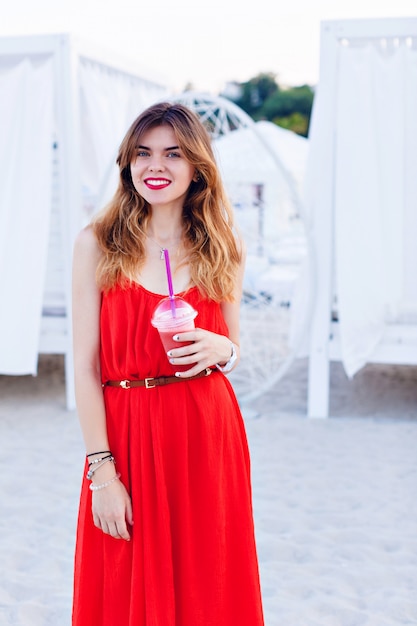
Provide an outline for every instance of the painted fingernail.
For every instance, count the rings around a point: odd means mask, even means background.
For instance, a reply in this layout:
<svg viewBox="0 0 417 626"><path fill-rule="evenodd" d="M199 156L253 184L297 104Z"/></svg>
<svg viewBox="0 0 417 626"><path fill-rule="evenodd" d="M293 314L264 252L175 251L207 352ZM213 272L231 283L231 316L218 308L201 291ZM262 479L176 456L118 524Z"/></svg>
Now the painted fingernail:
<svg viewBox="0 0 417 626"><path fill-rule="evenodd" d="M173 358L169 359L169 361L172 365L173 364L175 363L175 359L171 359Z"/></svg>
<svg viewBox="0 0 417 626"><path fill-rule="evenodd" d="M172 352L170 351L168 351L167 354L168 357L171 357L172 356Z"/></svg>
<svg viewBox="0 0 417 626"><path fill-rule="evenodd" d="M179 341L179 335L176 335L172 338L176 341Z"/></svg>
<svg viewBox="0 0 417 626"><path fill-rule="evenodd" d="M181 373L177 372L175 372L175 376L177 377L181 377Z"/></svg>

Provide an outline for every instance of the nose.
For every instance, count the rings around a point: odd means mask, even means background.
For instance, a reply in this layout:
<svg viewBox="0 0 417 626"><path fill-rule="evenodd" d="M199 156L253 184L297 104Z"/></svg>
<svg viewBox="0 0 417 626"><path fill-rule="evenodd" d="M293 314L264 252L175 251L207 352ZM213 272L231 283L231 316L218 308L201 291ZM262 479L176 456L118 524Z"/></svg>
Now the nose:
<svg viewBox="0 0 417 626"><path fill-rule="evenodd" d="M148 166L149 171L154 172L159 171L163 171L164 167L162 162L160 158L156 156L153 156Z"/></svg>

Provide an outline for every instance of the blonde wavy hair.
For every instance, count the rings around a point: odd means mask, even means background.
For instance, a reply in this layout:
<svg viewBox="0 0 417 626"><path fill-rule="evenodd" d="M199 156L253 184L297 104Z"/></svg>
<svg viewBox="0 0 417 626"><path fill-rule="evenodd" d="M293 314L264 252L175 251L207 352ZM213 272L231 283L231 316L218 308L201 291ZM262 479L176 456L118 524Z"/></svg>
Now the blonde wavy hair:
<svg viewBox="0 0 417 626"><path fill-rule="evenodd" d="M117 191L111 201L93 221L92 226L103 254L97 270L97 282L104 292L127 279L133 282L145 259L145 233L151 210L149 204L138 194L132 182L130 166L135 156L143 134L155 127L166 125L172 128L185 158L196 168L199 180L191 182L184 204L182 218L188 253L192 284L196 285L202 294L216 301L232 301L238 268L241 260L241 247L234 228L232 211L224 190L213 152L209 134L196 114L182 104L164 102L149 107L134 121L120 145L117 161L120 173Z"/></svg>

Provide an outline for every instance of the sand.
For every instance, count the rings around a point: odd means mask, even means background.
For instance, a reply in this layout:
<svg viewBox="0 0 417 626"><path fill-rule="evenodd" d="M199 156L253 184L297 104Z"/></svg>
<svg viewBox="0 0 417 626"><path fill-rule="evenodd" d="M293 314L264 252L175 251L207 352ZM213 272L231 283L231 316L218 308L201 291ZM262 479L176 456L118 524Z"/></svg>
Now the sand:
<svg viewBox="0 0 417 626"><path fill-rule="evenodd" d="M255 519L266 626L399 626L417 624L417 367L369 366L348 382L339 363L332 365L331 419L323 420L306 419L307 361L297 361L276 387L243 409L251 453ZM63 357L41 357L38 377L0 377L0 626L70 626L73 547L84 450L76 414L65 409Z"/></svg>

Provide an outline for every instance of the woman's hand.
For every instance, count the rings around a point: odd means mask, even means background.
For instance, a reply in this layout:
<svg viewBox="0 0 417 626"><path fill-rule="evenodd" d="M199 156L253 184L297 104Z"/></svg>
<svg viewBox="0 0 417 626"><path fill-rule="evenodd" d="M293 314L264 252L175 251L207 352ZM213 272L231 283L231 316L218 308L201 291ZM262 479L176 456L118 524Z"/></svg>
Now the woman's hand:
<svg viewBox="0 0 417 626"><path fill-rule="evenodd" d="M92 504L92 509L94 524L105 533L117 539L123 539L130 542L130 534L126 525L133 525L133 521L131 500L126 489L120 480L116 480L104 488L99 490L93 491Z"/></svg>
<svg viewBox="0 0 417 626"><path fill-rule="evenodd" d="M167 354L170 362L175 369L176 364L180 366L193 365L189 370L177 372L176 375L182 378L187 378L196 375L208 367L218 364L224 364L230 359L232 350L231 347L231 340L227 337L199 328L174 335L174 340L180 342L192 342L192 344L172 349Z"/></svg>

